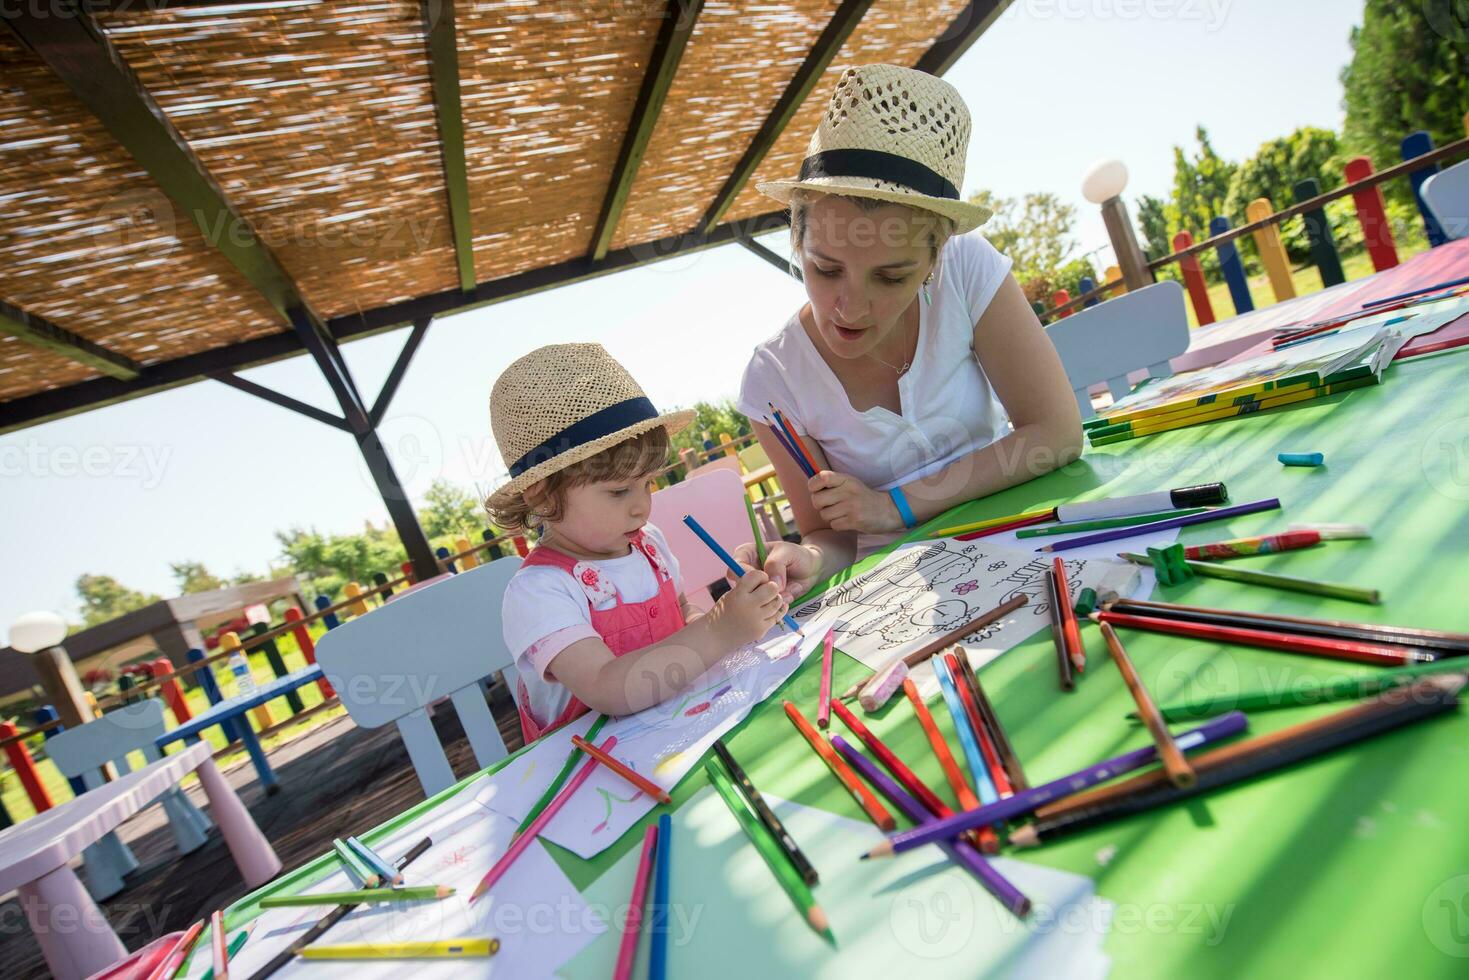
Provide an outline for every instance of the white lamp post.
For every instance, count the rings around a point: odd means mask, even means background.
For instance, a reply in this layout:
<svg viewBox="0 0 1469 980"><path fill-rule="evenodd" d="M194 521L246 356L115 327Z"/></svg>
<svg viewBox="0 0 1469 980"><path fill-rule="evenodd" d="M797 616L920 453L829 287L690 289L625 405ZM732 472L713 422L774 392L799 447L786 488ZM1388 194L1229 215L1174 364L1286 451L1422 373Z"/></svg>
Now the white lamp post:
<svg viewBox="0 0 1469 980"><path fill-rule="evenodd" d="M65 621L54 612L38 611L25 614L15 621L9 632L9 644L16 650L33 656L32 662L41 678L61 721L70 728L94 719L74 665L61 643L67 633Z"/></svg>
<svg viewBox="0 0 1469 980"><path fill-rule="evenodd" d="M1107 159L1098 162L1091 167L1083 179L1082 194L1090 202L1101 206L1102 214L1124 281L1129 291L1139 289L1155 281L1140 245L1121 195L1127 184L1128 173L1125 165L1119 160Z"/></svg>

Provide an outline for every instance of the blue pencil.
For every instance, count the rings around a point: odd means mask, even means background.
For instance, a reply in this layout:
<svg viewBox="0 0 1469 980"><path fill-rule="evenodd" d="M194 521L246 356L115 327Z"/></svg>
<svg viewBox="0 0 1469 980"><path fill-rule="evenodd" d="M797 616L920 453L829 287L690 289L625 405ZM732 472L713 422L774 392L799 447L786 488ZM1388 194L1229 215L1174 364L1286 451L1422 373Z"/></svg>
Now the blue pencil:
<svg viewBox="0 0 1469 980"><path fill-rule="evenodd" d="M665 980L667 973L667 952L669 920L671 842L671 816L666 812L659 815L655 855L654 890L650 936L649 980Z"/></svg>
<svg viewBox="0 0 1469 980"><path fill-rule="evenodd" d="M391 864L386 861L354 836L345 837L345 843L356 852L369 867L380 875L383 883L401 884L403 880L402 874Z"/></svg>
<svg viewBox="0 0 1469 980"><path fill-rule="evenodd" d="M973 732L969 726L968 718L953 679L949 673L943 655L938 655L930 661L940 685L942 694L952 719L982 804L988 805L999 801L998 793L991 779Z"/></svg>
<svg viewBox="0 0 1469 980"><path fill-rule="evenodd" d="M738 578L745 574L745 569L726 551L711 536L697 521L692 515L684 515L683 521L689 529L695 533L727 567ZM794 632L801 634L800 626L787 614L783 619L784 623Z"/></svg>
<svg viewBox="0 0 1469 980"><path fill-rule="evenodd" d="M775 420L771 425L772 431L788 454L795 460L802 471L808 478L815 475L815 471L811 466L792 440L788 426L780 412L771 408L775 413Z"/></svg>
<svg viewBox="0 0 1469 980"><path fill-rule="evenodd" d="M1442 289L1447 289L1464 284L1469 283L1469 276L1466 276L1415 289L1402 293L1369 301L1361 305L1363 309L1413 297L1418 295L1430 293Z"/></svg>

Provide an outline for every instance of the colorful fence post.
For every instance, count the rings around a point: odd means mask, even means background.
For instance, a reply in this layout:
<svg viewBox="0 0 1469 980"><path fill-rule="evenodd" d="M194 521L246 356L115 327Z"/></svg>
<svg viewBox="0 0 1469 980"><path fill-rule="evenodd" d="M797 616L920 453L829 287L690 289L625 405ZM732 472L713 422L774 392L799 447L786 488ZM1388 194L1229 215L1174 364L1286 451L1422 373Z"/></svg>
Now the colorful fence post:
<svg viewBox="0 0 1469 980"><path fill-rule="evenodd" d="M0 829L8 828L14 825L14 821L1 799L0 801Z"/></svg>
<svg viewBox="0 0 1469 980"><path fill-rule="evenodd" d="M333 629L340 625L340 621L334 612L325 612L321 617L321 621L326 629ZM333 605L329 596L319 594L313 601L319 613L320 612L329 608Z"/></svg>
<svg viewBox="0 0 1469 980"><path fill-rule="evenodd" d="M1200 326L1216 322L1201 264L1196 253L1179 259L1178 264L1195 313L1196 320ZM1172 246L1176 253L1189 248L1194 244L1191 232L1181 231L1173 235Z"/></svg>
<svg viewBox="0 0 1469 980"><path fill-rule="evenodd" d="M131 704L137 699L130 693L136 684L134 677L130 674L121 674L118 678L117 682L118 694L123 704Z"/></svg>
<svg viewBox="0 0 1469 980"><path fill-rule="evenodd" d="M250 710L261 730L269 729L274 723L272 714L267 704L262 704ZM238 635L231 630L221 635L219 643L219 649L225 652L232 653L240 650L241 645ZM248 667L248 655L241 650L241 655L245 657ZM249 724L242 719L240 724Z"/></svg>
<svg viewBox="0 0 1469 980"><path fill-rule="evenodd" d="M1094 292L1097 288L1094 280L1088 276L1082 276L1079 281L1079 291L1083 296ZM1099 302L1098 298L1093 295L1083 301L1083 308L1087 308L1095 306Z"/></svg>
<svg viewBox="0 0 1469 980"><path fill-rule="evenodd" d="M505 552L503 542L493 542L496 535L493 529L487 528L482 531L482 540L489 544L486 553L488 559L493 560L497 558L505 557Z"/></svg>
<svg viewBox="0 0 1469 980"><path fill-rule="evenodd" d="M1346 281L1336 244L1324 208L1318 208L1306 211L1301 215L1314 261L1321 276L1324 287L1339 285ZM1296 203L1302 203L1320 195L1321 191L1319 181L1313 177L1296 182L1293 187Z"/></svg>
<svg viewBox="0 0 1469 980"><path fill-rule="evenodd" d="M1070 302L1071 297L1068 290L1063 288L1054 291L1051 299L1053 307L1063 305ZM1057 319L1069 317L1074 311L1067 309L1056 314Z"/></svg>
<svg viewBox="0 0 1469 980"><path fill-rule="evenodd" d="M455 564L451 559L451 552L446 546L439 546L435 551L435 555L439 560L447 572L457 574L458 570Z"/></svg>
<svg viewBox="0 0 1469 980"><path fill-rule="evenodd" d="M182 687L176 677L170 677L160 683L160 692L179 725L187 724L193 717ZM151 671L154 677L165 677L172 672L172 663L166 658L160 657L151 662Z"/></svg>
<svg viewBox="0 0 1469 980"><path fill-rule="evenodd" d="M379 602L386 602L394 593L386 574L382 572L375 572L373 575L374 586L381 591L378 591Z"/></svg>
<svg viewBox="0 0 1469 980"><path fill-rule="evenodd" d="M527 557L529 553L529 549L525 536L517 534L512 539L513 543L518 554L522 557Z"/></svg>
<svg viewBox="0 0 1469 980"><path fill-rule="evenodd" d="M412 562L406 561L400 565L400 572L410 586L417 583L417 578L413 568Z"/></svg>
<svg viewBox="0 0 1469 980"><path fill-rule="evenodd" d="M479 562L476 556L471 550L471 546L468 537L461 537L456 540L456 549L462 556L459 560L465 570L473 569L478 566Z"/></svg>
<svg viewBox="0 0 1469 980"><path fill-rule="evenodd" d="M1296 297L1288 255L1283 245L1276 225L1272 223L1253 232L1252 236L1255 242L1274 294L1276 303ZM1261 197L1251 202L1246 207L1246 221L1252 224L1269 217L1275 211L1272 203L1266 198Z"/></svg>
<svg viewBox="0 0 1469 980"><path fill-rule="evenodd" d="M722 432L719 436L720 444L726 455L738 459L738 452L733 443L733 438L728 432Z"/></svg>
<svg viewBox="0 0 1469 980"><path fill-rule="evenodd" d="M100 718L102 713L98 707L96 696L90 691L84 691L84 697L89 707L94 718Z"/></svg>
<svg viewBox="0 0 1469 980"><path fill-rule="evenodd" d="M268 639L259 647L263 652L273 672L277 678L286 676L289 672L284 662L283 657L273 639ZM293 714L303 712L304 706L298 693L294 690L286 692L284 696ZM252 625L252 632L257 638L270 630L266 623L257 623Z"/></svg>
<svg viewBox="0 0 1469 980"><path fill-rule="evenodd" d="M1112 287L1111 294L1114 298L1126 293L1128 291L1119 266L1115 265L1110 265L1104 271L1104 283ZM1120 283L1119 285L1111 286L1115 283Z"/></svg>
<svg viewBox="0 0 1469 980"><path fill-rule="evenodd" d="M363 591L359 583L350 580L344 587L345 597L349 600L354 600L349 607L352 616L357 617L367 615L369 609L363 597Z"/></svg>
<svg viewBox="0 0 1469 980"><path fill-rule="evenodd" d="M284 611L284 619L286 623L291 625L293 635L303 656L309 664L316 664L316 658L314 648L314 642L306 626L302 621L303 617L300 610L292 606ZM334 690L326 679L323 677L318 679L316 683L324 698L330 699L335 696Z"/></svg>
<svg viewBox="0 0 1469 980"><path fill-rule="evenodd" d="M708 429L701 432L702 438L702 447L705 453L706 462L711 460L724 457L722 452L715 452L716 445Z"/></svg>
<svg viewBox="0 0 1469 980"><path fill-rule="evenodd" d="M54 804L47 789L41 780L29 751L21 740L5 745L5 752L11 765L27 794L33 806L38 813L50 809ZM18 726L12 721L0 722L0 738L7 738L18 734Z"/></svg>
<svg viewBox="0 0 1469 980"><path fill-rule="evenodd" d="M211 705L220 703L224 699L216 678L212 663L194 672L195 676ZM218 725L228 744L240 739L233 720L225 720ZM190 663L197 663L206 659L205 652L196 648L192 648L185 654Z"/></svg>
<svg viewBox="0 0 1469 980"><path fill-rule="evenodd" d="M1447 236L1421 195L1421 185L1440 170L1439 164L1434 163L1417 168L1408 174L1415 200L1424 224L1426 237L1430 246L1435 247L1447 241ZM1420 130L1409 134L1401 141L1401 153L1403 161L1408 161L1434 150L1433 140L1427 131Z"/></svg>
<svg viewBox="0 0 1469 980"><path fill-rule="evenodd" d="M45 705L36 709L33 715L36 726L44 725L59 719L59 714L53 705ZM80 777L66 777L74 796L79 796L86 792L85 784ZM43 739L49 741L53 736L67 730L64 724L43 732Z"/></svg>
<svg viewBox="0 0 1469 980"><path fill-rule="evenodd" d="M1044 313L1046 308L1044 304L1039 301L1032 301L1030 305L1033 311L1039 319Z"/></svg>
<svg viewBox="0 0 1469 980"><path fill-rule="evenodd" d="M1379 186L1372 186L1352 193L1359 222L1363 231L1364 241L1376 271L1382 271L1400 264L1390 222L1386 214L1385 203ZM1370 157L1358 156L1346 162L1344 169L1345 180L1349 183L1356 183L1370 177L1374 171Z"/></svg>
<svg viewBox="0 0 1469 980"><path fill-rule="evenodd" d="M1234 240L1215 246L1221 272L1228 288L1237 314L1254 311L1254 306L1242 261ZM1210 220L1209 232L1211 237L1228 232L1232 225L1226 216L1217 216Z"/></svg>

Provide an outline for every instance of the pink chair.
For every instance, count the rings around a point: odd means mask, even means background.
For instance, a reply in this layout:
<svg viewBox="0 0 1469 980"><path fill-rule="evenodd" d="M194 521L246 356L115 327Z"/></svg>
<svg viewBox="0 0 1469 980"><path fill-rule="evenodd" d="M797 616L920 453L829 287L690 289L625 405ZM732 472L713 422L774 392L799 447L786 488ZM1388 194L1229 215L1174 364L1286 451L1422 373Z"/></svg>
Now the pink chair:
<svg viewBox="0 0 1469 980"><path fill-rule="evenodd" d="M687 474L688 479L723 470L729 470L738 475L742 474L743 470L739 459L732 455L727 455L721 458L713 460L692 469Z"/></svg>
<svg viewBox="0 0 1469 980"><path fill-rule="evenodd" d="M663 532L680 567L685 595L695 608L708 609L714 604L708 586L726 575L725 565L684 524L682 518L690 514L731 554L741 544L753 542L754 538L744 502L744 489L736 460L728 459L734 467L709 464L702 474L653 493L650 521Z"/></svg>

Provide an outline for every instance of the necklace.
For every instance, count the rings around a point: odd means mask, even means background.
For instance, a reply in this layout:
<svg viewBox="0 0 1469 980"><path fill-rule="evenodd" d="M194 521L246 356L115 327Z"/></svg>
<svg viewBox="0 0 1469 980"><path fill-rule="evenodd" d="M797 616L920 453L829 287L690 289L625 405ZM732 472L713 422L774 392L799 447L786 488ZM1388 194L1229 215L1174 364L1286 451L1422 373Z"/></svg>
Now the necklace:
<svg viewBox="0 0 1469 980"><path fill-rule="evenodd" d="M902 377L910 370L912 363L912 356L906 358L900 366L896 365L877 354L875 347L873 350L868 352L870 356L877 360L885 366L894 371L898 378Z"/></svg>

